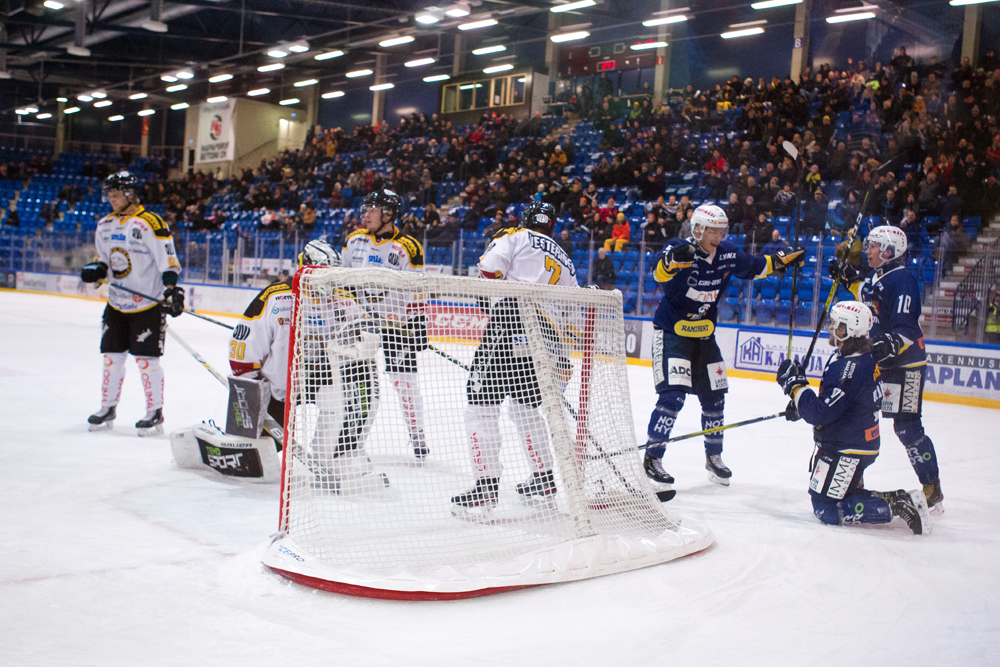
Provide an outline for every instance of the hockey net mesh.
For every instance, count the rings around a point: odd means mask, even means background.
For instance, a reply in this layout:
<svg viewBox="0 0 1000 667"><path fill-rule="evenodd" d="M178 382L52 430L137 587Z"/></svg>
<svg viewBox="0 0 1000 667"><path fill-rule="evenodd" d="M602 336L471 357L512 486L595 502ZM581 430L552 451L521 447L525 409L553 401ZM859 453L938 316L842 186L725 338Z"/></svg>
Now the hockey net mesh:
<svg viewBox="0 0 1000 667"><path fill-rule="evenodd" d="M657 547L664 536L675 537L680 525L664 510L647 483L636 447L628 385L621 294L613 292L372 269L308 268L297 273L290 359L280 533L322 566L367 577L427 576L511 561L596 535ZM451 499L473 489L478 478L502 468L495 507L457 506ZM426 316L428 347L415 353L417 374L407 373L404 347L421 341L404 322ZM544 474L553 470L554 494L520 494L517 486ZM489 466L490 447L472 449L469 442L485 438L483 432L499 434L499 459ZM422 462L414 453L421 429L428 453Z"/></svg>

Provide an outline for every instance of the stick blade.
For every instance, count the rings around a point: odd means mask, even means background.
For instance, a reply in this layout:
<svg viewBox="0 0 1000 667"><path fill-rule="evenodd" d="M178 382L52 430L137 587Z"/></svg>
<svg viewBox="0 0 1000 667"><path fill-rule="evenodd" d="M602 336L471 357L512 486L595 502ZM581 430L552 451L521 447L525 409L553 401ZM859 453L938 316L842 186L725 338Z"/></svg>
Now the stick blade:
<svg viewBox="0 0 1000 667"><path fill-rule="evenodd" d="M797 160L799 154L797 149L791 142L787 140L783 142L782 146L787 153L791 156L793 160Z"/></svg>

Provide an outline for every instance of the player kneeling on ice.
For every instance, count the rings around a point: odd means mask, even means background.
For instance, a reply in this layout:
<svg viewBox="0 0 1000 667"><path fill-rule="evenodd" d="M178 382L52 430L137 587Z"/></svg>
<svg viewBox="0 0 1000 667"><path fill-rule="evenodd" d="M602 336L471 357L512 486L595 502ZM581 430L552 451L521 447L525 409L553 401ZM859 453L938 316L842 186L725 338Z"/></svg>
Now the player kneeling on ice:
<svg viewBox="0 0 1000 667"><path fill-rule="evenodd" d="M488 324L475 354L467 385L466 427L476 479L475 488L450 499L457 514L474 507L490 512L497 503L502 466L499 457L502 441L499 423L502 402L509 397L508 408L532 471L532 476L515 487L517 492L524 501L549 500L556 490L548 431L539 409L542 397L536 373L536 362L528 346L522 305L517 298L503 298L490 303ZM522 212L518 227L501 230L490 243L479 262L481 277L527 283L578 286L573 262L551 238L557 214L552 204L532 202ZM542 312L544 305L526 305L533 310L541 325L546 352L553 356L557 373L569 374L568 354L560 354L557 335L551 322L560 322L559 314Z"/></svg>
<svg viewBox="0 0 1000 667"><path fill-rule="evenodd" d="M688 394L697 394L702 408L702 426L705 430L723 426L725 398L728 383L724 360L714 335L718 304L731 277L758 279L803 262L805 251L799 248L784 250L766 256L750 255L739 250L735 244L726 240L729 224L725 212L715 205L701 205L694 211L691 221L692 238L668 240L654 273L657 282L663 283L663 296L654 314L653 374L658 400L649 420L644 468L661 502L674 497L673 478L664 468L662 461L672 428ZM728 487L733 472L722 462L723 434L718 431L705 436L706 467L711 481Z"/></svg>
<svg viewBox="0 0 1000 667"><path fill-rule="evenodd" d="M798 414L813 427L815 450L812 458L809 488L815 515L824 523L834 525L863 523L868 524L887 524L894 517L901 517L915 534L930 533L928 507L922 490L885 492L864 490L863 471L876 460L880 447L879 419L884 389L868 337L874 320L870 309L859 301L846 301L834 305L830 311L830 343L839 350L828 362L817 394L810 388L801 367L790 359L784 360L779 367L776 379L793 402Z"/></svg>

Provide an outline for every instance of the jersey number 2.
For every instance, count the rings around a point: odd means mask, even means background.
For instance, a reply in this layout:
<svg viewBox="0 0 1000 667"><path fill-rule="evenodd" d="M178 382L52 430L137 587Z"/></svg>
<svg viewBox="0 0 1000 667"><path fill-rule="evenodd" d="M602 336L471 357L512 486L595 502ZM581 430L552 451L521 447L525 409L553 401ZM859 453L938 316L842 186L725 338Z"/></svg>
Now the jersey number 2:
<svg viewBox="0 0 1000 667"><path fill-rule="evenodd" d="M550 271L551 275L548 284L553 285L557 284L561 275L561 266L553 259L547 255L545 259L545 267L546 271Z"/></svg>

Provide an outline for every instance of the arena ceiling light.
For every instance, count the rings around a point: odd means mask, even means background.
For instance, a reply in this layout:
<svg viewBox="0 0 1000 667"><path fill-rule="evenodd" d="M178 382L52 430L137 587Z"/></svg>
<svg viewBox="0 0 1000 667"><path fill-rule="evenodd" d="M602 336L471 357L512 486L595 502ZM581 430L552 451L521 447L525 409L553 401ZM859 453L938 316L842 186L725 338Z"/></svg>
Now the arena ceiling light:
<svg viewBox="0 0 1000 667"><path fill-rule="evenodd" d="M112 102L108 100L104 100L96 102L92 105L96 108L102 108L113 105L112 104Z"/></svg>
<svg viewBox="0 0 1000 667"><path fill-rule="evenodd" d="M212 104L225 102L228 98L225 96L215 96L213 97L207 98L206 102Z"/></svg>
<svg viewBox="0 0 1000 667"><path fill-rule="evenodd" d="M64 8L64 4L57 2L54 0L46 0L43 4L44 7L54 10L58 10Z"/></svg>
<svg viewBox="0 0 1000 667"><path fill-rule="evenodd" d="M494 46L483 47L473 50L472 53L474 55L483 55L500 52L506 51L506 45L496 45Z"/></svg>
<svg viewBox="0 0 1000 667"><path fill-rule="evenodd" d="M78 113L81 109L78 107L73 106L75 107L71 107L64 109L63 113L66 115L70 115L76 113Z"/></svg>
<svg viewBox="0 0 1000 667"><path fill-rule="evenodd" d="M279 105L286 106L296 104L301 101L297 98L290 98L283 100L279 101Z"/></svg>
<svg viewBox="0 0 1000 667"><path fill-rule="evenodd" d="M284 68L286 66L282 63L274 63L266 65L260 66L256 70L262 72L267 72L276 71Z"/></svg>
<svg viewBox="0 0 1000 667"><path fill-rule="evenodd" d="M450 17L455 18L461 18L469 15L470 12L469 7L466 3L458 3L446 9L445 14Z"/></svg>
<svg viewBox="0 0 1000 667"><path fill-rule="evenodd" d="M92 98L99 99L103 99L107 97L106 93L102 91L94 91L89 93L89 94Z"/></svg>
<svg viewBox="0 0 1000 667"><path fill-rule="evenodd" d="M422 78L424 82L435 82L449 80L451 75L443 74L438 75L434 75Z"/></svg>
<svg viewBox="0 0 1000 667"><path fill-rule="evenodd" d="M751 7L756 10L760 10L789 5L801 4L803 0L767 0L765 1L752 3Z"/></svg>
<svg viewBox="0 0 1000 667"><path fill-rule="evenodd" d="M144 99L149 96L145 93L139 92L140 93L135 93L131 95L130 95L128 99L133 100L137 100Z"/></svg>
<svg viewBox="0 0 1000 667"><path fill-rule="evenodd" d="M324 99L332 99L342 97L346 94L342 91L332 91L323 94L320 96Z"/></svg>
<svg viewBox="0 0 1000 667"><path fill-rule="evenodd" d="M752 27L754 28L749 28L732 31L721 33L721 38L726 39L738 38L740 37L760 34L764 33L764 29L759 27Z"/></svg>
<svg viewBox="0 0 1000 667"><path fill-rule="evenodd" d="M219 83L233 79L233 74L220 74L207 79L211 83Z"/></svg>
<svg viewBox="0 0 1000 667"><path fill-rule="evenodd" d="M315 60L320 61L326 60L343 56L344 52L340 50L335 50L317 54L314 58Z"/></svg>
<svg viewBox="0 0 1000 667"><path fill-rule="evenodd" d="M289 51L288 51L283 48L279 47L275 47L268 51L267 54L269 57L278 58L283 58L289 55Z"/></svg>
<svg viewBox="0 0 1000 667"><path fill-rule="evenodd" d="M991 2L995 2L999 0L950 0L949 4L952 6L960 6L976 4L983 4Z"/></svg>
<svg viewBox="0 0 1000 667"><path fill-rule="evenodd" d="M247 95L251 97L265 95L270 93L270 89L264 88L259 88L261 89L256 89L248 91Z"/></svg>
<svg viewBox="0 0 1000 667"><path fill-rule="evenodd" d="M137 115L140 116L148 116L156 114L155 110L151 109L144 109L140 111L139 111Z"/></svg>
<svg viewBox="0 0 1000 667"><path fill-rule="evenodd" d="M81 94L77 96L77 100L84 102L92 102L93 100L94 99L90 96L85 94Z"/></svg>
<svg viewBox="0 0 1000 667"><path fill-rule="evenodd" d="M659 48L664 48L668 46L668 43L663 41L655 41L651 42L645 42L631 45L631 50L643 50Z"/></svg>
<svg viewBox="0 0 1000 667"><path fill-rule="evenodd" d="M488 27L497 25L498 21L492 18L488 18L467 23L460 24L457 26L459 30L465 31Z"/></svg>
<svg viewBox="0 0 1000 667"><path fill-rule="evenodd" d="M876 18L876 14L873 12L860 12L862 13L845 14L837 16L833 16L826 18L826 22L832 24L861 20L866 20Z"/></svg>
<svg viewBox="0 0 1000 667"><path fill-rule="evenodd" d="M298 40L287 45L288 51L295 53L304 53L308 51L310 47L307 41L303 40Z"/></svg>
<svg viewBox="0 0 1000 667"><path fill-rule="evenodd" d="M590 36L590 33L586 31L569 32L550 36L550 40L555 43L559 43L577 40L586 38Z"/></svg>
<svg viewBox="0 0 1000 667"><path fill-rule="evenodd" d="M189 87L185 84L177 84L168 87L164 90L169 93L182 91L187 89Z"/></svg>
<svg viewBox="0 0 1000 667"><path fill-rule="evenodd" d="M174 104L169 107L173 110L181 110L189 108L189 104L185 102L181 102L181 103Z"/></svg>
<svg viewBox="0 0 1000 667"><path fill-rule="evenodd" d="M489 74L496 73L513 69L515 65L509 63L488 67L483 69L483 73Z"/></svg>
<svg viewBox="0 0 1000 667"><path fill-rule="evenodd" d="M437 7L428 7L421 12L415 15L415 21L422 24L427 25L433 24L439 22L440 18L438 14L441 10Z"/></svg>
<svg viewBox="0 0 1000 667"><path fill-rule="evenodd" d="M370 69L364 69L348 72L344 75L348 78L355 78L372 75L374 72Z"/></svg>
<svg viewBox="0 0 1000 667"><path fill-rule="evenodd" d="M379 91L386 90L394 88L394 84L390 83L384 83L380 84L376 84L369 87L369 90L374 91Z"/></svg>
<svg viewBox="0 0 1000 667"><path fill-rule="evenodd" d="M674 15L650 19L642 22L642 26L649 27L684 22L689 18L685 15L681 14L679 15Z"/></svg>
<svg viewBox="0 0 1000 667"><path fill-rule="evenodd" d="M413 42L416 39L412 36L406 35L408 36L402 36L386 39L379 42L379 46L385 48L401 45Z"/></svg>
<svg viewBox="0 0 1000 667"><path fill-rule="evenodd" d="M52 118L52 114L50 113L41 113L36 116L36 119L41 120Z"/></svg>
<svg viewBox="0 0 1000 667"><path fill-rule="evenodd" d="M18 109L14 112L18 115L27 115L31 113L33 113L27 109Z"/></svg>
<svg viewBox="0 0 1000 667"><path fill-rule="evenodd" d="M194 78L194 73L189 70L182 70L175 73L175 76L179 79L183 79L188 80Z"/></svg>
<svg viewBox="0 0 1000 667"><path fill-rule="evenodd" d="M111 122L116 122L121 121L125 118L124 117L123 115L113 115L115 116L108 117L107 120Z"/></svg>
<svg viewBox="0 0 1000 667"><path fill-rule="evenodd" d="M555 13L561 13L594 6L597 4L594 0L581 0L576 2L572 2L565 4L557 5L550 8L550 12Z"/></svg>
<svg viewBox="0 0 1000 667"><path fill-rule="evenodd" d="M435 63L437 61L433 58L423 58L405 62L404 65L406 68L418 67Z"/></svg>
<svg viewBox="0 0 1000 667"><path fill-rule="evenodd" d="M308 79L306 80L302 80L294 83L293 86L297 88L306 87L318 84L318 79Z"/></svg>
<svg viewBox="0 0 1000 667"><path fill-rule="evenodd" d="M178 78L172 74L164 74L160 76L161 81L172 83L178 81Z"/></svg>
<svg viewBox="0 0 1000 667"><path fill-rule="evenodd" d="M64 97L57 97L56 100L58 102L64 103L68 102L68 98Z"/></svg>

